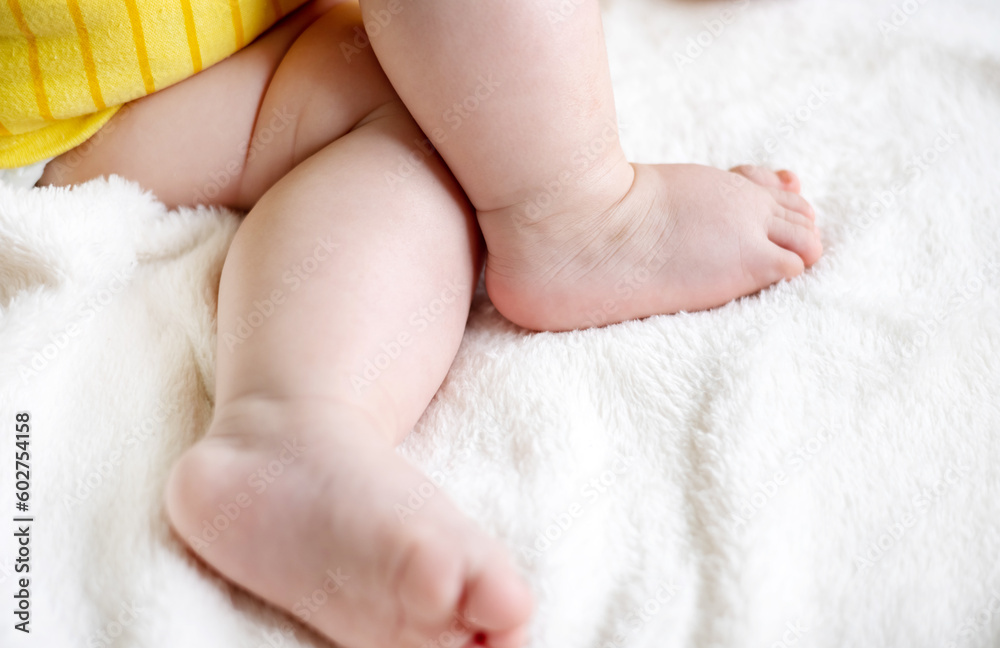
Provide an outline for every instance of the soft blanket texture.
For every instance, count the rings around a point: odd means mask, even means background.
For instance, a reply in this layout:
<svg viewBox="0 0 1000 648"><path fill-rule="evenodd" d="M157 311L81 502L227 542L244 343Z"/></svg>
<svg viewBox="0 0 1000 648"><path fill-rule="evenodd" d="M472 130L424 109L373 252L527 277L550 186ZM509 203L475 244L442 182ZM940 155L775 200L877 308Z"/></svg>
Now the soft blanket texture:
<svg viewBox="0 0 1000 648"><path fill-rule="evenodd" d="M828 252L805 276L718 309L565 334L531 334L508 324L479 293L462 349L445 384L401 452L435 475L461 508L508 544L536 589L535 648L675 646L1000 646L1000 410L1000 213L1000 9L995 2L824 0L720 3L614 0L605 6L605 22L625 146L639 161L693 161L722 166L748 161L795 168L819 213ZM136 185L114 178L70 190L0 190L0 477L3 518L14 516L14 411L32 414L31 636L14 631L9 611L0 629L3 646L322 646L323 641L202 569L169 533L160 498L173 460L204 431L212 413L215 287L237 216L212 210L170 212ZM0 533L0 601L13 609L15 537Z"/></svg>

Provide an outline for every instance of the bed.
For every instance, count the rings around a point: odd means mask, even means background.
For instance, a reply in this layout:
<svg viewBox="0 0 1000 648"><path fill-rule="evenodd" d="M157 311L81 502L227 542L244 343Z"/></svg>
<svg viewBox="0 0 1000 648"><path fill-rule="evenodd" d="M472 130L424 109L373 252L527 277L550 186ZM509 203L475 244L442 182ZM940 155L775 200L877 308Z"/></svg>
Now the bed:
<svg viewBox="0 0 1000 648"><path fill-rule="evenodd" d="M659 317L574 333L529 333L504 320L479 290L460 352L437 396L399 452L426 470L460 508L508 546L537 594L531 648L975 647L1000 646L1000 113L1000 7L990 0L606 1L603 10L624 146L635 161L700 162L725 167L746 162L796 169L823 228L826 256L803 276L712 311ZM0 478L7 530L0 534L0 599L7 610L29 601L31 634L14 629L20 618L7 611L0 632L2 646L103 647L327 646L303 626L229 585L190 556L168 528L161 497L172 462L207 429L213 406L216 292L221 265L239 217L225 210L169 210L134 184L113 176L68 190L0 187ZM30 412L30 507L16 510L16 413ZM21 588L19 565L30 563L30 587ZM29 515L29 544L16 534Z"/></svg>

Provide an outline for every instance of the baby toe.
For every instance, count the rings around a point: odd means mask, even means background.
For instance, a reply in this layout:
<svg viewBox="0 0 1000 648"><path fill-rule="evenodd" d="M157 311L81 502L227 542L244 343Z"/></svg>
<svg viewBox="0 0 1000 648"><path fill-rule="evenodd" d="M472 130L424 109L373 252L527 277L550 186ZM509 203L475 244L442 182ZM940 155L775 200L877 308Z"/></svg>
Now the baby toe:
<svg viewBox="0 0 1000 648"><path fill-rule="evenodd" d="M480 632L475 635L469 645L469 648L522 648L527 642L527 625L509 630L490 633Z"/></svg>
<svg viewBox="0 0 1000 648"><path fill-rule="evenodd" d="M777 245L773 245L773 270L777 276L773 283L781 279L791 279L798 276L804 272L806 266L802 258L798 254Z"/></svg>
<svg viewBox="0 0 1000 648"><path fill-rule="evenodd" d="M808 201L799 194L786 191L772 187L768 189L775 201L780 205L788 209L804 215L811 220L815 220L815 210Z"/></svg>
<svg viewBox="0 0 1000 648"><path fill-rule="evenodd" d="M497 554L488 559L480 571L467 581L462 615L472 627L479 630L490 648L520 648L525 638L524 632L533 604L531 592L505 556Z"/></svg>
<svg viewBox="0 0 1000 648"><path fill-rule="evenodd" d="M800 184L796 175L790 171L784 170L775 172L763 167L752 165L740 165L729 170L740 175L763 187L777 189L797 193L800 189Z"/></svg>
<svg viewBox="0 0 1000 648"><path fill-rule="evenodd" d="M464 562L450 547L444 546L428 535L415 534L404 543L406 548L396 568L394 589L402 605L407 622L419 628L424 628L447 624L458 605L462 595Z"/></svg>
<svg viewBox="0 0 1000 648"><path fill-rule="evenodd" d="M805 266L802 258L796 253L780 246L770 241L765 241L762 247L751 258L750 265L744 268L752 278L756 289L763 289L780 281L794 278L804 272Z"/></svg>
<svg viewBox="0 0 1000 648"><path fill-rule="evenodd" d="M801 191L801 183L797 175L790 171L783 168L775 173L776 177L780 180L782 187L785 191L797 194Z"/></svg>
<svg viewBox="0 0 1000 648"><path fill-rule="evenodd" d="M774 215L794 225L800 226L818 233L818 229L814 221L810 218L796 211L789 209L779 207L776 208Z"/></svg>
<svg viewBox="0 0 1000 648"><path fill-rule="evenodd" d="M768 239L777 245L798 255L806 267L812 266L822 255L822 246L818 232L811 224L799 223L792 222L791 218L796 217L786 211L771 220L768 230Z"/></svg>
<svg viewBox="0 0 1000 648"><path fill-rule="evenodd" d="M761 186L778 188L782 187L782 183L775 173L763 167L747 164L734 167L729 171L741 175L755 183Z"/></svg>

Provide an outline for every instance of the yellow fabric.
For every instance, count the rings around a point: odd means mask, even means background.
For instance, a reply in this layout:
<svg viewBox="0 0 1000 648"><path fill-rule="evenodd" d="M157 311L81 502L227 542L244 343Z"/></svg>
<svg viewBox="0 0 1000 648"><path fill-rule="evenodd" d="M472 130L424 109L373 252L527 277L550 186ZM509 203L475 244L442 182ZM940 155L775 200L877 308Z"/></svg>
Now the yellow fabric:
<svg viewBox="0 0 1000 648"><path fill-rule="evenodd" d="M305 0L0 0L0 169L23 166L65 152L92 136L124 103L176 83L236 52Z"/></svg>

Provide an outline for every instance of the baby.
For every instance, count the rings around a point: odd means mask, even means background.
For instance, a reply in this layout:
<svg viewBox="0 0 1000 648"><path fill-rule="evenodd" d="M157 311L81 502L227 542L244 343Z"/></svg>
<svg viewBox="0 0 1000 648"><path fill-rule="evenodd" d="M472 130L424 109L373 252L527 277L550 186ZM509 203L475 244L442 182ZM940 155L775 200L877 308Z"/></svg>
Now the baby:
<svg viewBox="0 0 1000 648"><path fill-rule="evenodd" d="M462 0L312 0L292 12L294 0L123 0L120 18L102 22L87 13L107 0L70 0L54 24L64 26L82 63L76 79L49 81L38 12L59 10L59 2L9 0L4 32L23 39L0 54L15 57L23 87L0 113L0 161L14 167L55 155L39 184L70 185L113 173L137 181L171 207L204 202L248 211L224 263L218 298L218 351L214 419L205 437L181 456L167 485L167 512L176 531L202 559L229 579L302 620L346 648L418 647L457 631L460 645L522 646L532 610L532 595L500 545L438 494L402 521L396 511L428 479L394 451L431 401L457 352L483 261L488 294L501 314L528 330L565 331L660 314L711 308L801 273L823 253L812 210L791 172L741 166L729 172L701 166L629 164L620 145L597 0L476 1ZM89 109L70 114L58 89L66 82L80 87ZM17 111L36 117L35 130L63 133L29 142L33 131L10 121ZM304 608L299 601L322 588L331 594L323 606ZM83 150L70 149L95 132Z"/></svg>

